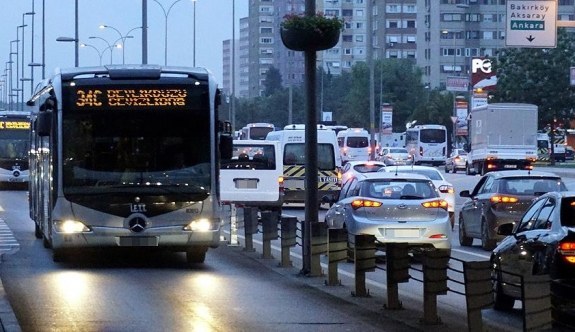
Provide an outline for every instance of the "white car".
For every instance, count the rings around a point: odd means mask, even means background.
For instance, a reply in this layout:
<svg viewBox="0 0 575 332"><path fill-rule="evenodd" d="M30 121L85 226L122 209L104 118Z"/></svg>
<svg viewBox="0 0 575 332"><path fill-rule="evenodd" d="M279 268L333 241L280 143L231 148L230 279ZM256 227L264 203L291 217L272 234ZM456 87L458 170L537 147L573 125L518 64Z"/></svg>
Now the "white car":
<svg viewBox="0 0 575 332"><path fill-rule="evenodd" d="M380 171L391 172L412 173L416 173L424 175L431 179L436 188L439 190L441 196L448 204L449 217L452 230L454 229L455 215L455 192L452 184L446 180L441 172L437 168L429 166L388 166Z"/></svg>
<svg viewBox="0 0 575 332"><path fill-rule="evenodd" d="M342 170L342 184L350 178L359 176L365 173L378 172L380 169L385 167L384 163L380 161L349 161L343 165Z"/></svg>
<svg viewBox="0 0 575 332"><path fill-rule="evenodd" d="M325 215L325 223L328 228L345 229L350 235L367 234L374 235L380 244L397 242L408 243L409 247L424 249L428 248L445 249L451 249L449 217L447 210L447 202L441 198L431 179L424 175L408 173L375 172L377 173L366 173L361 177L349 179L342 188L339 199L332 205Z"/></svg>

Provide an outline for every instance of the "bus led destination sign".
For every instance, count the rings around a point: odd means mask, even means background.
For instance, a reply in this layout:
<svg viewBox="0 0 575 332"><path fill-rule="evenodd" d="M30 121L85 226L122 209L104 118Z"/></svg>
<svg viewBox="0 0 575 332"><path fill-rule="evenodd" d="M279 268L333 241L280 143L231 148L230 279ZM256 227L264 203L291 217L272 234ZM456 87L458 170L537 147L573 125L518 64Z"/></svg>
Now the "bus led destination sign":
<svg viewBox="0 0 575 332"><path fill-rule="evenodd" d="M141 107L150 108L160 108L167 107L171 108L179 106L186 106L186 102L188 94L187 90L174 88L166 89L157 88L151 89L80 89L76 90L76 97L75 106L79 108L136 108Z"/></svg>
<svg viewBox="0 0 575 332"><path fill-rule="evenodd" d="M7 130L14 129L18 130L19 129L23 130L27 130L31 127L29 122L21 121L0 121L0 130Z"/></svg>

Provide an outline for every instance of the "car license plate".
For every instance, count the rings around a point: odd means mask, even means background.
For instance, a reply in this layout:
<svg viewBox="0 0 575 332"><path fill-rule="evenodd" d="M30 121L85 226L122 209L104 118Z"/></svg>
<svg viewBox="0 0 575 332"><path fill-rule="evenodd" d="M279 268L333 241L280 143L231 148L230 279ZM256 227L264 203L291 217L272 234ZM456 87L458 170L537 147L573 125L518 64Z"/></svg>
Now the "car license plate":
<svg viewBox="0 0 575 332"><path fill-rule="evenodd" d="M386 231L386 235L393 237L400 238L414 238L419 237L419 229L389 229Z"/></svg>
<svg viewBox="0 0 575 332"><path fill-rule="evenodd" d="M126 246L130 247L133 246L137 247L142 246L158 246L158 237L151 237L135 236L133 237L119 237L119 246Z"/></svg>
<svg viewBox="0 0 575 332"><path fill-rule="evenodd" d="M304 180L297 180L291 179L288 179L284 180L284 187L287 188L304 188Z"/></svg>
<svg viewBox="0 0 575 332"><path fill-rule="evenodd" d="M504 165L504 168L509 168L513 169L517 168L517 165L512 164L510 165Z"/></svg>
<svg viewBox="0 0 575 332"><path fill-rule="evenodd" d="M257 187L258 179L234 179L236 189L257 189Z"/></svg>

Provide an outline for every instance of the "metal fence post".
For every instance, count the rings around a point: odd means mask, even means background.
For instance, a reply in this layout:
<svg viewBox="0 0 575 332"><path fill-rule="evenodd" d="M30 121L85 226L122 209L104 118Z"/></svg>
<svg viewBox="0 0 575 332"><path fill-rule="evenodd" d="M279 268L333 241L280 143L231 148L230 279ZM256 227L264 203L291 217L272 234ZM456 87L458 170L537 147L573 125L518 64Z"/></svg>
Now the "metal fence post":
<svg viewBox="0 0 575 332"><path fill-rule="evenodd" d="M447 283L447 268L450 257L450 250L434 249L436 250L428 250L424 252L423 266L424 288L424 316L422 320L423 324L440 324L441 320L437 313L437 295L446 294L448 290Z"/></svg>
<svg viewBox="0 0 575 332"><path fill-rule="evenodd" d="M375 255L376 251L375 242L375 236L371 235L355 235L353 238L354 251L355 271L355 290L352 295L360 297L365 297L369 296L369 292L366 287L366 279L365 272L375 271L376 263Z"/></svg>
<svg viewBox="0 0 575 332"><path fill-rule="evenodd" d="M297 244L297 225L298 221L296 217L292 216L283 216L282 214L281 221L281 267L291 267L292 263L290 259L290 248Z"/></svg>
<svg viewBox="0 0 575 332"><path fill-rule="evenodd" d="M324 223L311 223L311 268L309 276L322 276L321 264L320 259L322 254L325 254L327 251L327 229Z"/></svg>
<svg viewBox="0 0 575 332"><path fill-rule="evenodd" d="M277 222L277 212L267 211L261 211L262 233L262 258L267 259L273 258L271 251L271 241L278 239Z"/></svg>
<svg viewBox="0 0 575 332"><path fill-rule="evenodd" d="M331 286L337 285L341 285L341 282L338 277L338 263L347 259L347 231L343 229L328 229L328 280L326 281L326 285Z"/></svg>
<svg viewBox="0 0 575 332"><path fill-rule="evenodd" d="M244 220L245 242L245 251L255 251L253 244L253 234L258 233L258 214L257 216L258 209L253 207L244 207Z"/></svg>
<svg viewBox="0 0 575 332"><path fill-rule="evenodd" d="M399 293L398 284L408 282L410 278L409 273L409 252L407 243L388 243L386 246L386 255L387 267L386 271L387 283L387 303L384 308L393 310L402 309L402 304L399 298Z"/></svg>
<svg viewBox="0 0 575 332"><path fill-rule="evenodd" d="M466 302L468 322L468 328L470 332L479 332L483 331L483 323L481 310L492 305L493 303L493 289L491 277L491 263L488 261L471 261L467 262L463 262L463 267L465 291Z"/></svg>

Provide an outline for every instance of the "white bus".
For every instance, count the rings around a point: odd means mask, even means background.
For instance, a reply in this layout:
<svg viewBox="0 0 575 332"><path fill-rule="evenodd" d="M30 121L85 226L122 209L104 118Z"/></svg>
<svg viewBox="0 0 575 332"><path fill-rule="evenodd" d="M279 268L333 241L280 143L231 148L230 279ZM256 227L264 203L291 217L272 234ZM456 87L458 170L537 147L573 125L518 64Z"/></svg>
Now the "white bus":
<svg viewBox="0 0 575 332"><path fill-rule="evenodd" d="M239 139L244 140L265 140L268 133L274 131L276 127L271 123L249 123L242 128L240 134Z"/></svg>
<svg viewBox="0 0 575 332"><path fill-rule="evenodd" d="M445 163L447 156L447 130L445 126L441 125L430 124L428 125L417 125L411 128L407 129L405 141L406 143L406 148L413 157L413 163L417 165L420 164L424 164L441 165Z"/></svg>
<svg viewBox="0 0 575 332"><path fill-rule="evenodd" d="M30 117L28 112L2 111L0 114L0 186L12 184L17 184L26 185L29 179L28 160L28 155L30 146L29 141Z"/></svg>
<svg viewBox="0 0 575 332"><path fill-rule="evenodd" d="M28 103L33 109L31 117L30 190L30 215L35 224L35 236L44 241L44 246L52 249L54 262L60 261L82 248L99 247L142 247L186 252L189 265L205 261L206 250L219 246L221 225L218 181L220 156L230 158L232 146L231 125L218 121L220 92L212 75L205 69L197 68L120 65L116 66L60 69L39 90Z"/></svg>

